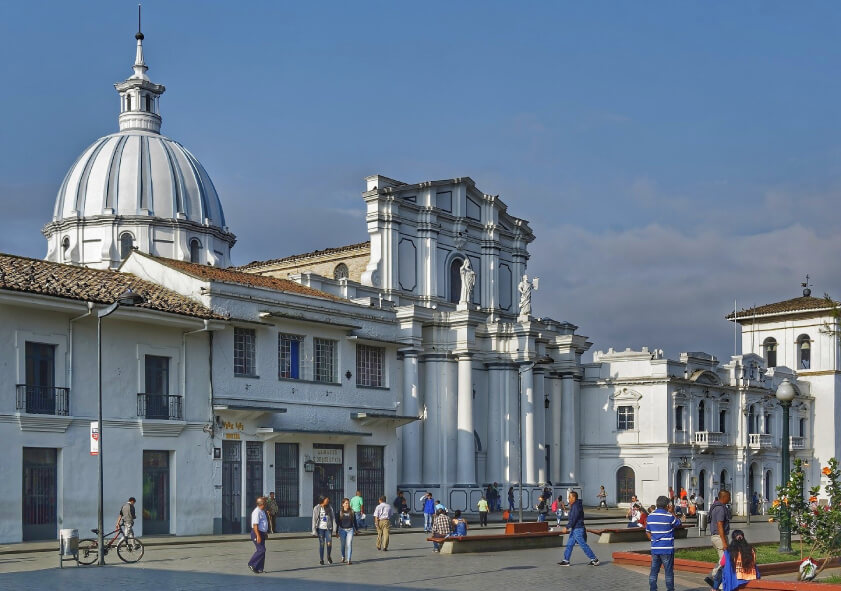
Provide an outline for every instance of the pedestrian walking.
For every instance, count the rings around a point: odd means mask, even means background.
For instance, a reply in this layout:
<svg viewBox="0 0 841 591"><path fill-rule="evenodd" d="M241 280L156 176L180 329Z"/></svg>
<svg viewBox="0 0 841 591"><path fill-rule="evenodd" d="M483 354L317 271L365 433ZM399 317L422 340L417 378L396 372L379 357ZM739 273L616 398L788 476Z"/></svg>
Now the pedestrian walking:
<svg viewBox="0 0 841 591"><path fill-rule="evenodd" d="M600 490L597 496L599 503L598 505L600 510L603 508L605 509L609 508L606 501L607 495L604 485L600 485Z"/></svg>
<svg viewBox="0 0 841 591"><path fill-rule="evenodd" d="M361 491L357 490L355 496L350 499L350 505L355 514L357 529L361 528L368 529L365 519L364 510L364 502Z"/></svg>
<svg viewBox="0 0 841 591"><path fill-rule="evenodd" d="M468 528L468 524L466 520L459 509L454 512L453 527L453 535L456 536L462 537L467 535Z"/></svg>
<svg viewBox="0 0 841 591"><path fill-rule="evenodd" d="M711 544L716 549L718 556L720 562L728 545L728 538L730 531L731 512L727 505L731 500L729 491L723 489L719 491L717 499L712 504L709 513L709 523ZM708 584L720 576L721 565L718 562L709 576L705 580Z"/></svg>
<svg viewBox="0 0 841 591"><path fill-rule="evenodd" d="M424 531L428 533L432 531L432 524L435 514L435 502L431 492L427 492L424 501L423 509L424 517Z"/></svg>
<svg viewBox="0 0 841 591"><path fill-rule="evenodd" d="M441 542L452 533L452 522L443 509L438 509L436 513L432 526L433 552L440 552Z"/></svg>
<svg viewBox="0 0 841 591"><path fill-rule="evenodd" d="M335 514L330 502L329 497L319 497L319 503L314 506L312 516L312 535L318 537L319 543L319 554L320 564L324 565L325 546L328 563L332 564L331 552L332 548L332 541L331 537L335 528Z"/></svg>
<svg viewBox="0 0 841 591"><path fill-rule="evenodd" d="M341 560L342 563L352 564L352 544L354 536L358 533L358 525L356 517L356 512L352 509L350 500L344 497L340 509L336 519L337 534L340 540Z"/></svg>
<svg viewBox="0 0 841 591"><path fill-rule="evenodd" d="M377 550L388 551L390 528L390 519L392 512L391 507L386 501L386 496L381 496L378 504L374 511L374 522L377 533L376 544Z"/></svg>
<svg viewBox="0 0 841 591"><path fill-rule="evenodd" d="M509 507L509 511L513 513L514 509L514 488L513 486L508 488L507 498Z"/></svg>
<svg viewBox="0 0 841 591"><path fill-rule="evenodd" d="M563 495L558 495L558 497L554 500L552 504L551 509L556 515L556 527L559 528L561 527L561 521L565 514L566 508L563 499Z"/></svg>
<svg viewBox="0 0 841 591"><path fill-rule="evenodd" d="M542 495L538 498L538 503L535 507L538 513L537 522L545 522L547 518L549 511L549 505L546 498Z"/></svg>
<svg viewBox="0 0 841 591"><path fill-rule="evenodd" d="M592 566L599 566L600 562L587 543L586 530L584 520L583 504L578 497L577 492L571 490L568 494L569 511L568 522L564 532L569 534L568 542L565 549L563 560L557 564L561 566L571 566L569 561L574 546L578 544L590 560L589 564Z"/></svg>
<svg viewBox="0 0 841 591"><path fill-rule="evenodd" d="M120 537L129 540L134 540L135 536L133 530L133 525L136 519L135 501L136 501L135 497L129 497L129 499L122 505L118 515L116 527L121 530ZM128 544L134 542L126 542Z"/></svg>
<svg viewBox="0 0 841 591"><path fill-rule="evenodd" d="M477 506L479 514L480 527L486 527L488 524L488 519L489 505L487 500L483 495L477 503Z"/></svg>
<svg viewBox="0 0 841 591"><path fill-rule="evenodd" d="M730 542L719 563L721 568L717 577L711 581L705 578L705 582L709 583L712 591L720 587L722 591L733 591L745 585L749 581L761 578L756 562L756 556L755 551L745 538L744 531L736 529L732 532Z"/></svg>
<svg viewBox="0 0 841 591"><path fill-rule="evenodd" d="M651 566L649 578L650 591L657 591L657 582L661 565L664 571L666 591L674 591L674 531L681 526L681 520L673 513L673 508L666 496L659 496L656 502L656 509L648 515L646 526L646 534L651 543Z"/></svg>
<svg viewBox="0 0 841 591"><path fill-rule="evenodd" d="M275 533L275 521L276 517L279 512L279 506L275 497L274 491L271 491L267 500L266 506L266 510L268 519L269 527L269 533Z"/></svg>
<svg viewBox="0 0 841 591"><path fill-rule="evenodd" d="M492 488L492 498L487 499L491 505L491 511L501 511L501 504L500 499L501 495L499 489L499 484L496 482L494 482Z"/></svg>
<svg viewBox="0 0 841 591"><path fill-rule="evenodd" d="M264 572L266 547L265 549L265 543L268 537L268 519L265 511L266 503L265 497L257 497L256 506L251 515L251 530L250 535L255 547L255 551L248 563L249 569L254 573L259 574Z"/></svg>

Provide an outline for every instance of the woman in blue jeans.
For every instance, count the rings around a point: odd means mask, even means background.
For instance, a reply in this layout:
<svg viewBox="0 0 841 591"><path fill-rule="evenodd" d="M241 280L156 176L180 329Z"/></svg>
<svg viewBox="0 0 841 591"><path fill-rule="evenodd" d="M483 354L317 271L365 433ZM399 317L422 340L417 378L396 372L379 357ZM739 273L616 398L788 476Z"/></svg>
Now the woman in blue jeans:
<svg viewBox="0 0 841 591"><path fill-rule="evenodd" d="M352 564L351 560L352 556L352 544L354 535L358 533L357 520L354 512L351 508L349 498L343 499L341 508L336 518L337 534L340 539L341 559L342 563Z"/></svg>
<svg viewBox="0 0 841 591"><path fill-rule="evenodd" d="M319 548L320 564L324 566L324 552L326 546L327 554L327 561L332 564L331 552L332 548L332 537L335 526L335 516L333 508L331 507L329 498L325 497L321 497L319 503L313 507L312 522L312 535L318 537L319 541Z"/></svg>

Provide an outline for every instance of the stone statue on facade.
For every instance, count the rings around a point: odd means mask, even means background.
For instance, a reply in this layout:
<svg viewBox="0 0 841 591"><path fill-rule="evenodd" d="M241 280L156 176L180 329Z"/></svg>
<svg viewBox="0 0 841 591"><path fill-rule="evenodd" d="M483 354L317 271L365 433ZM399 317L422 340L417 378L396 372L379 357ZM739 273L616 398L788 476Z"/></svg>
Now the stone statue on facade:
<svg viewBox="0 0 841 591"><path fill-rule="evenodd" d="M527 274L524 274L522 280L517 287L520 294L519 309L519 316L524 317L528 317L531 313L531 306L532 292L538 289L539 278L535 278L531 281L529 281Z"/></svg>
<svg viewBox="0 0 841 591"><path fill-rule="evenodd" d="M469 258L465 257L464 261L460 269L461 281L461 289L459 305L467 305L471 303L472 292L475 285L476 275L474 271L472 270Z"/></svg>

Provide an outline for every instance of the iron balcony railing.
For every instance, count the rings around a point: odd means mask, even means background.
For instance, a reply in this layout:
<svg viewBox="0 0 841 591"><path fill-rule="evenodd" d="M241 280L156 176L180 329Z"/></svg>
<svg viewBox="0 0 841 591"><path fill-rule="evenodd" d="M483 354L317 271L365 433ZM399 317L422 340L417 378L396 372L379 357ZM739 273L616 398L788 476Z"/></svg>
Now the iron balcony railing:
<svg viewBox="0 0 841 591"><path fill-rule="evenodd" d="M147 419L170 420L182 420L182 396L178 395L155 394L151 393L138 393L137 402L137 411L138 417Z"/></svg>
<svg viewBox="0 0 841 591"><path fill-rule="evenodd" d="M16 400L16 410L31 414L38 414L64 416L69 416L69 388L49 386L40 386L23 384L16 386L17 393Z"/></svg>

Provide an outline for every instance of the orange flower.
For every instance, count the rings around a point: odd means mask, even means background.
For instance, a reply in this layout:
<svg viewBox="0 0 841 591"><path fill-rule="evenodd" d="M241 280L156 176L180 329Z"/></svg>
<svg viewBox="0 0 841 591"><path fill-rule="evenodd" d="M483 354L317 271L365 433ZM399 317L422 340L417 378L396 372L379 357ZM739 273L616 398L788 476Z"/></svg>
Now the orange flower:
<svg viewBox="0 0 841 591"><path fill-rule="evenodd" d="M772 504L773 506L774 507L778 507L780 503L779 499L775 499Z"/></svg>
<svg viewBox="0 0 841 591"><path fill-rule="evenodd" d="M831 469L828 467L824 467L822 470L822 474L828 476L830 475Z"/></svg>
<svg viewBox="0 0 841 591"><path fill-rule="evenodd" d="M817 502L817 497L815 496L810 496L809 501L810 502L815 503L813 502Z"/></svg>

